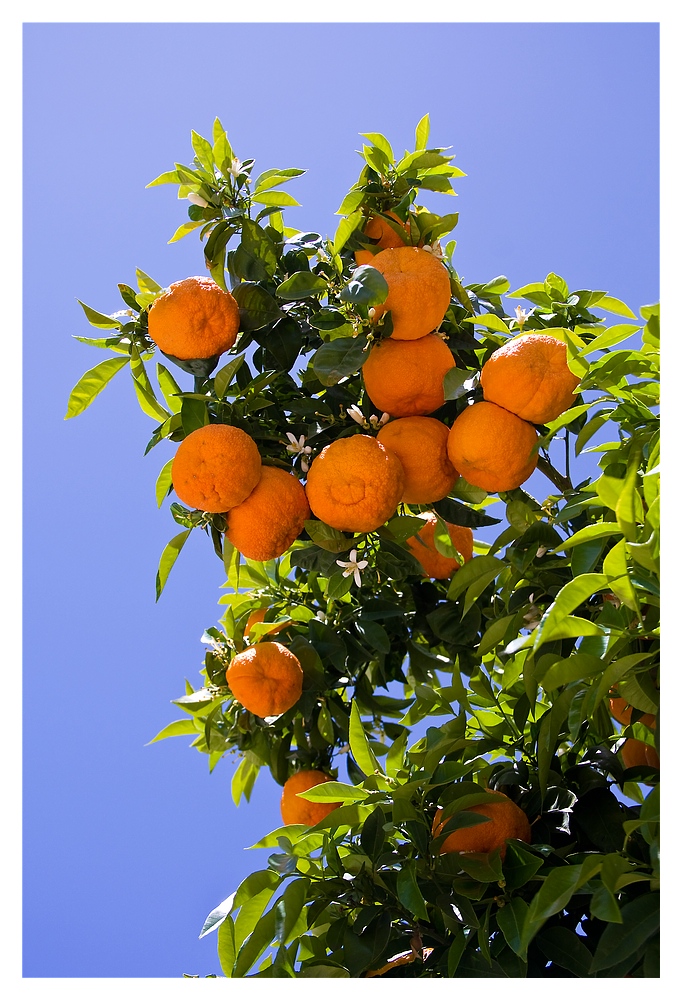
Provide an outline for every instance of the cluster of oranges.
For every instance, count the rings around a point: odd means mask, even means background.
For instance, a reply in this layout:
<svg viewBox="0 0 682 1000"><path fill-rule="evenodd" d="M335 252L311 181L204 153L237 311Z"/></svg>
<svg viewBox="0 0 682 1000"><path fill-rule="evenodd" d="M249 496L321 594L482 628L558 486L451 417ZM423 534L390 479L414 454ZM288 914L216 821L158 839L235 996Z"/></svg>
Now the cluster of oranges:
<svg viewBox="0 0 682 1000"><path fill-rule="evenodd" d="M660 758L655 748L643 741L629 737L625 739L620 749L621 758L626 768L638 766L646 766L656 769L660 769ZM632 721L632 708L624 698L614 694L610 699L610 709L612 717L622 725L627 727ZM637 721L652 730L656 730L656 719L654 715L644 712Z"/></svg>

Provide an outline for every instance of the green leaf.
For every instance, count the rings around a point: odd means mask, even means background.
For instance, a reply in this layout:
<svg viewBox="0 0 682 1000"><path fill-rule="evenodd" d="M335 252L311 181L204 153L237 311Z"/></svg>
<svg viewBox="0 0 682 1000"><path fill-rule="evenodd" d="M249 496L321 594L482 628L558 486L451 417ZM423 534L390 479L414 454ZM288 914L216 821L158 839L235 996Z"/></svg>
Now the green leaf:
<svg viewBox="0 0 682 1000"><path fill-rule="evenodd" d="M337 384L342 378L356 373L365 361L367 356L365 349L367 342L366 336L360 335L355 338L340 338L322 345L313 357L313 371L323 385L330 386Z"/></svg>
<svg viewBox="0 0 682 1000"><path fill-rule="evenodd" d="M551 665L545 674L537 677L546 691L552 691L559 687L594 676L604 670L604 662L600 657L578 652Z"/></svg>
<svg viewBox="0 0 682 1000"><path fill-rule="evenodd" d="M292 195L285 191L278 191L270 190L252 194L252 201L258 203L268 206L284 207L299 206L301 205Z"/></svg>
<svg viewBox="0 0 682 1000"><path fill-rule="evenodd" d="M538 736L538 781L543 798L547 790L548 777L557 742L574 696L574 692L571 688L562 693L552 706L541 718Z"/></svg>
<svg viewBox="0 0 682 1000"><path fill-rule="evenodd" d="M158 508L160 508L172 485L172 472L173 458L171 458L162 468L157 479L155 487L155 494Z"/></svg>
<svg viewBox="0 0 682 1000"><path fill-rule="evenodd" d="M348 217L341 220L335 234L333 245L333 250L334 254L338 254L343 248L354 231L360 227L363 223L365 218L361 211L354 211Z"/></svg>
<svg viewBox="0 0 682 1000"><path fill-rule="evenodd" d="M231 979L236 955L235 932L235 928L234 923L231 917L227 916L220 924L218 930L218 937L217 950L219 960L224 976Z"/></svg>
<svg viewBox="0 0 682 1000"><path fill-rule="evenodd" d="M154 186L170 183L180 184L180 179L176 170L164 172L152 181L147 184L145 188L150 188Z"/></svg>
<svg viewBox="0 0 682 1000"><path fill-rule="evenodd" d="M488 582L498 576L505 567L504 563L493 556L476 556L457 570L448 589L448 600L454 601L472 585L481 579L486 578Z"/></svg>
<svg viewBox="0 0 682 1000"><path fill-rule="evenodd" d="M660 924L659 893L651 893L639 897L622 908L621 915L623 920L622 924L611 923L607 926L599 940L590 970L591 974L611 968L632 955L656 933Z"/></svg>
<svg viewBox="0 0 682 1000"><path fill-rule="evenodd" d="M155 742L174 736L188 735L197 736L197 730L191 718L185 718L173 722L164 727L156 736L145 745L150 745Z"/></svg>
<svg viewBox="0 0 682 1000"><path fill-rule="evenodd" d="M308 271L300 271L293 274L276 288L276 294L279 298L289 301L302 300L312 296L317 296L327 293L327 286L325 279Z"/></svg>
<svg viewBox="0 0 682 1000"><path fill-rule="evenodd" d="M428 142L430 130L430 118L428 112L420 120L415 131L415 151L424 150L426 149Z"/></svg>
<svg viewBox="0 0 682 1000"><path fill-rule="evenodd" d="M370 132L368 133L360 133L363 137L368 139L372 144L383 152L390 163L394 160L393 150L387 138L380 133L374 132Z"/></svg>
<svg viewBox="0 0 682 1000"><path fill-rule="evenodd" d="M508 336L510 331L508 326L503 320L493 313L488 313L472 317L468 317L462 321L468 323L504 334Z"/></svg>
<svg viewBox="0 0 682 1000"><path fill-rule="evenodd" d="M94 327L102 329L121 329L122 325L121 321L105 314L99 312L88 306L80 300L77 300L81 306L90 324Z"/></svg>
<svg viewBox="0 0 682 1000"><path fill-rule="evenodd" d="M592 856L580 865L570 865L553 869L548 875L530 905L523 929L523 940L526 947L546 920L554 914L562 911L575 892L599 870L602 862L600 856Z"/></svg>
<svg viewBox="0 0 682 1000"><path fill-rule="evenodd" d="M620 534L621 530L615 522L602 522L590 525L578 531L568 539L557 546L551 552L557 553L569 550L571 548L584 542L602 538L615 534Z"/></svg>
<svg viewBox="0 0 682 1000"><path fill-rule="evenodd" d="M589 304L617 315L623 316L634 319L637 318L630 308L622 301L614 297L608 295L604 295L596 301Z"/></svg>
<svg viewBox="0 0 682 1000"><path fill-rule="evenodd" d="M297 793L303 800L317 802L346 802L365 801L370 793L357 786L350 785L337 781L329 781L317 785L303 792Z"/></svg>
<svg viewBox="0 0 682 1000"><path fill-rule="evenodd" d="M620 324L615 326L607 328L585 347L580 352L580 356L586 356L593 353L598 350L604 350L620 343L641 330L642 327L628 324Z"/></svg>
<svg viewBox="0 0 682 1000"><path fill-rule="evenodd" d="M351 753L361 770L368 776L373 775L376 771L383 773L379 764L369 744L362 722L357 702L353 700L351 710L349 729L349 741Z"/></svg>
<svg viewBox="0 0 682 1000"><path fill-rule="evenodd" d="M212 175L214 163L212 146L208 141L193 130L191 132L191 141L193 149L200 164Z"/></svg>
<svg viewBox="0 0 682 1000"><path fill-rule="evenodd" d="M429 920L425 901L417 883L416 875L413 865L403 865L398 873L396 885L398 898L404 907L418 919Z"/></svg>
<svg viewBox="0 0 682 1000"><path fill-rule="evenodd" d="M606 922L615 923L622 923L622 915L617 901L612 891L603 885L597 887L590 902L590 912L591 916Z"/></svg>
<svg viewBox="0 0 682 1000"><path fill-rule="evenodd" d="M214 376L214 390L217 397L222 399L236 374L245 360L245 356L242 354L236 357L221 368Z"/></svg>
<svg viewBox="0 0 682 1000"><path fill-rule="evenodd" d="M341 301L350 303L356 306L365 306L370 307L382 304L388 296L388 285L382 273L370 265L361 265L355 269L350 279L342 289L340 295Z"/></svg>
<svg viewBox="0 0 682 1000"><path fill-rule="evenodd" d="M77 383L71 392L68 402L65 420L78 415L85 410L113 377L129 363L129 357L117 357L105 360L86 372Z"/></svg>
<svg viewBox="0 0 682 1000"><path fill-rule="evenodd" d="M474 378L479 373L466 369L454 367L446 372L443 381L443 388L445 400L457 399L464 395L475 387Z"/></svg>
<svg viewBox="0 0 682 1000"><path fill-rule="evenodd" d="M139 292L150 294L155 296L161 294L164 290L162 286L140 269L136 268L136 278L138 285Z"/></svg>
<svg viewBox="0 0 682 1000"><path fill-rule="evenodd" d="M199 940L209 933L217 929L220 925L229 915L234 907L236 892L233 892L215 908L210 912L205 921L199 936Z"/></svg>
<svg viewBox="0 0 682 1000"><path fill-rule="evenodd" d="M233 973L234 978L244 977L249 970L272 942L275 936L275 927L277 915L276 909L272 907L258 922L249 936L239 950Z"/></svg>
<svg viewBox="0 0 682 1000"><path fill-rule="evenodd" d="M608 585L615 595L629 608L639 614L639 604L635 590L628 574L626 540L623 538L608 552L604 559L603 566L604 573L607 577Z"/></svg>
<svg viewBox="0 0 682 1000"><path fill-rule="evenodd" d="M204 225L204 219L197 221L188 221L180 225L175 231L171 238L167 241L169 245L177 242L198 228Z"/></svg>
<svg viewBox="0 0 682 1000"><path fill-rule="evenodd" d="M237 300L240 311L240 330L251 331L261 329L278 318L282 315L280 308L274 298L263 288L252 282L242 282L233 289L233 297Z"/></svg>
<svg viewBox="0 0 682 1000"><path fill-rule="evenodd" d="M181 400L179 397L182 391L172 375L162 364L157 363L156 371L159 384L165 400L170 410L174 413L180 412L181 406Z"/></svg>
<svg viewBox="0 0 682 1000"><path fill-rule="evenodd" d="M170 572L179 554L191 532L193 528L189 528L174 537L166 546L162 553L156 578L156 600L157 602L164 588Z"/></svg>
<svg viewBox="0 0 682 1000"><path fill-rule="evenodd" d="M595 573L585 573L570 581L560 590L552 604L543 615L539 625L535 632L534 645L535 649L550 639L561 622L589 597L609 587L607 575Z"/></svg>
<svg viewBox="0 0 682 1000"><path fill-rule="evenodd" d="M581 978L588 978L592 959L592 955L588 948L575 931L561 926L555 926L544 929L538 936L536 942L538 947L548 960L566 970Z"/></svg>
<svg viewBox="0 0 682 1000"><path fill-rule="evenodd" d="M497 923L509 947L517 954L525 960L526 949L522 941L522 931L528 912L528 905L519 897L515 897L497 911Z"/></svg>

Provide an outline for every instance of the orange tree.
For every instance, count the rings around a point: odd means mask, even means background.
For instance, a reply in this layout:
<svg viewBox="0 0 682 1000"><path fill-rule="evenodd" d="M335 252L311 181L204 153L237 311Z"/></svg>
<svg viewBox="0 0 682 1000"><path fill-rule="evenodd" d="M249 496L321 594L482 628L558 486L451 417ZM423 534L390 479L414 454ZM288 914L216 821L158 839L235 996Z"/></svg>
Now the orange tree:
<svg viewBox="0 0 682 1000"><path fill-rule="evenodd" d="M208 338L197 335L195 357L186 340L203 329L197 302L162 324L165 335L181 327L182 358L161 351L147 323L166 291L140 270L136 286L118 285L125 309L111 315L83 306L88 320L106 335L82 341L114 353L84 375L70 395L67 417L82 412L115 374L128 367L139 406L154 422L148 453L165 439L179 444L209 425L236 428L255 443L263 469L281 471L291 490L267 482L251 447L223 461L219 476L249 496L190 507L173 500L173 458L160 469L155 496L181 528L162 553L156 581L157 599L189 533L201 528L224 567L223 617L209 628L201 684L174 699L180 713L155 739L186 734L213 770L226 753L241 758L232 781L233 800L247 799L262 766L287 790L285 825L260 839L269 859L208 916L202 934L214 932L225 977L652 977L658 975L659 505L658 382L659 310L643 305L639 319L625 303L601 291L573 289L556 273L511 292L504 276L465 285L452 264L456 214L438 215L416 204L422 190L452 194L453 158L430 144L427 115L417 126L415 149L397 158L383 134L367 133L360 178L342 200L334 238L285 227L282 209L297 203L282 187L303 171L274 168L252 177L253 160L238 160L218 119L211 141L192 133L194 157L151 182L177 184L191 205L173 240L197 230L211 282L197 279L228 317L236 314L218 288L237 302L239 329L209 340L224 352L206 357ZM428 460L426 438L402 453L410 481L423 464L443 467L432 500L407 504L400 453L390 453L376 436L396 415L375 407L362 367L371 355L374 382L387 387L399 415L401 398L427 383L426 401L407 411L445 425ZM407 362L426 335L447 353L437 372ZM418 281L427 272L450 290L439 306ZM533 497L522 486L536 467L546 476L549 493ZM570 461L579 453L593 460L588 477L576 482ZM531 402L556 411L545 424L534 424ZM401 305L400 339L394 337L389 295ZM203 498L213 485L182 465ZM536 335L538 349L517 352L515 340ZM274 557L255 562L247 551L260 543ZM617 698L627 711L617 723L609 708ZM381 253L391 266L356 265ZM302 492L311 467L317 487ZM644 750L621 756L625 741ZM524 382L524 356L536 364ZM248 652L273 645L273 657ZM445 570L429 573L436 554ZM221 325L210 308L206 326Z"/></svg>

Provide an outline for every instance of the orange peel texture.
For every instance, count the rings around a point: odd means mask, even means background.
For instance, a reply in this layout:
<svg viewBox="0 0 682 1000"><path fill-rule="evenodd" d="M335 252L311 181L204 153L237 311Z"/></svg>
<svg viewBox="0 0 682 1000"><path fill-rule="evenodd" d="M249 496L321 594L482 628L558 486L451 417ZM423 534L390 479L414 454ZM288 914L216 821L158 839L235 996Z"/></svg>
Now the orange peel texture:
<svg viewBox="0 0 682 1000"><path fill-rule="evenodd" d="M449 579L461 566L456 559L444 556L435 547L434 536L437 523L437 518L435 514L426 512L419 515L426 522L423 528L416 535L407 539L406 543L409 549L422 566L424 575L432 579ZM446 522L449 536L453 544L466 563L473 557L473 534L471 529Z"/></svg>
<svg viewBox="0 0 682 1000"><path fill-rule="evenodd" d="M447 496L460 475L447 456L447 444L449 429L445 424L433 418L425 416L412 416L393 420L382 427L376 439L388 450L394 453L401 463L405 473L405 483L401 501L407 503L423 504L437 501Z"/></svg>
<svg viewBox="0 0 682 1000"><path fill-rule="evenodd" d="M517 839L527 843L531 843L531 830L529 821L523 810L510 799L506 798L484 804L471 806L468 811L488 817L489 822L461 828L454 831L449 835L440 847L440 854L478 852L487 854L499 847L502 860L506 853L506 839ZM432 833L434 837L438 836L446 824L439 819L443 811L439 808L433 822ZM484 791L492 792L491 788Z"/></svg>
<svg viewBox="0 0 682 1000"><path fill-rule="evenodd" d="M538 435L534 426L494 403L483 401L469 406L459 414L451 428L448 440L448 454L452 463L469 483L491 492L501 492L514 489L527 480L536 468L538 456L534 450Z"/></svg>
<svg viewBox="0 0 682 1000"><path fill-rule="evenodd" d="M298 797L298 793L305 791L320 784L334 780L331 776L319 770L312 769L298 771L285 782L281 799L281 813L284 824L303 824L307 826L314 826L342 804L339 802L311 802Z"/></svg>
<svg viewBox="0 0 682 1000"><path fill-rule="evenodd" d="M306 485L306 491L311 510L322 522L340 530L357 532L372 531L382 525L394 512L403 492L405 478L401 463L395 455L386 449L374 438L367 435L356 435L338 439L325 447L311 464Z"/></svg>
<svg viewBox="0 0 682 1000"><path fill-rule="evenodd" d="M548 335L531 333L513 339L493 353L482 369L480 380L485 399L503 407L523 419L535 424L545 424L555 419L575 402L574 390L581 380L568 369L566 343Z"/></svg>
<svg viewBox="0 0 682 1000"><path fill-rule="evenodd" d="M257 485L261 476L261 458L257 447L252 438L241 429L225 424L209 424L190 433L180 444L173 461L172 470L173 487L180 500L191 507L213 513L222 513L243 502Z"/></svg>
<svg viewBox="0 0 682 1000"><path fill-rule="evenodd" d="M620 753L624 766L627 768L638 766L647 766L658 769L660 768L660 758L655 748L639 740L632 738L627 738L620 749Z"/></svg>
<svg viewBox="0 0 682 1000"><path fill-rule="evenodd" d="M386 311L390 310L393 324L392 340L414 340L423 337L439 327L449 306L451 297L450 280L447 269L441 261L427 250L416 247L406 246L383 250L372 258L371 265L382 273L390 289L384 303L375 307L374 320L378 320Z"/></svg>
<svg viewBox="0 0 682 1000"><path fill-rule="evenodd" d="M228 514L226 535L228 540L247 558L262 562L279 557L288 549L301 532L305 522L310 516L310 509L303 486L295 476L281 469L270 466L263 466L260 480L254 489L242 503L230 509Z"/></svg>
<svg viewBox="0 0 682 1000"><path fill-rule="evenodd" d="M445 403L443 380L446 373L455 366L455 359L444 341L434 333L413 341L400 341L388 338L372 347L362 369L366 392L376 408L395 417L404 417L431 414Z"/></svg>
<svg viewBox="0 0 682 1000"><path fill-rule="evenodd" d="M302 693L303 673L299 659L278 641L263 641L242 651L234 656L226 672L226 679L234 697L244 708L261 718L281 715L295 705Z"/></svg>
<svg viewBox="0 0 682 1000"><path fill-rule="evenodd" d="M189 360L212 357L221 354L234 345L239 330L240 318L238 305L231 293L220 288L210 277L193 276L171 284L166 292L153 301L148 313L148 328L149 336L163 352L181 360Z"/></svg>

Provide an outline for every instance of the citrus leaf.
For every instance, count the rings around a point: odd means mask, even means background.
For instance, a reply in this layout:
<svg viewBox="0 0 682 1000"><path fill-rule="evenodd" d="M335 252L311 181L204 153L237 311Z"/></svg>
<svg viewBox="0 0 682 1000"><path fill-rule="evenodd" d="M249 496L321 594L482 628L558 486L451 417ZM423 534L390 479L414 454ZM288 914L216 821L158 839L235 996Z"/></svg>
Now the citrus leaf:
<svg viewBox="0 0 682 1000"><path fill-rule="evenodd" d="M85 410L113 377L129 363L130 357L118 357L105 360L86 372L79 380L69 395L65 420L78 415Z"/></svg>

